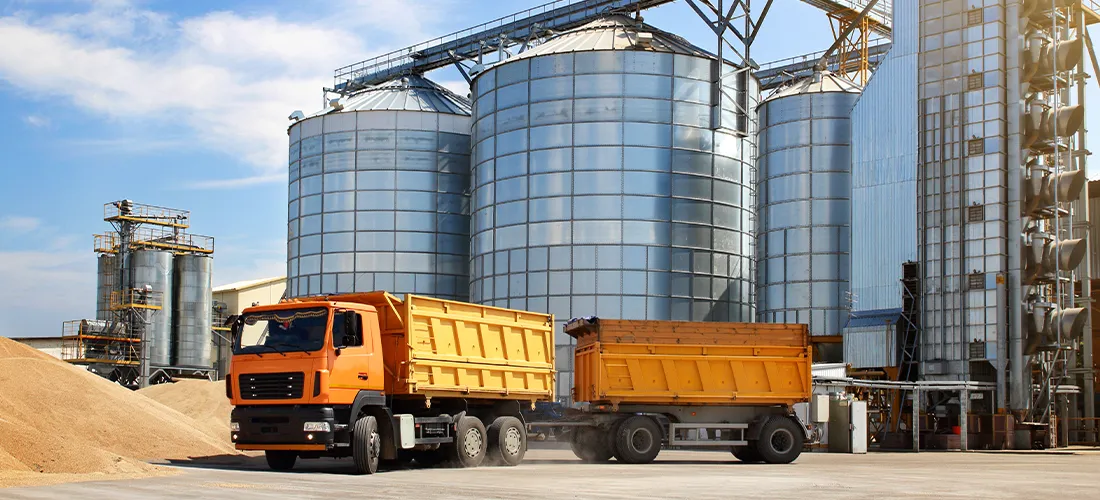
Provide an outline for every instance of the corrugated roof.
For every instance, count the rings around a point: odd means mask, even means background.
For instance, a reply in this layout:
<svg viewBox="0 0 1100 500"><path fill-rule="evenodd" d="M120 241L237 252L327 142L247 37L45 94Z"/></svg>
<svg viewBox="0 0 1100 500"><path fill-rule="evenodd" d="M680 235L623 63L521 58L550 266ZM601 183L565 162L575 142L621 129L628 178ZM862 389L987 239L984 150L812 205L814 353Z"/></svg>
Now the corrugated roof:
<svg viewBox="0 0 1100 500"><path fill-rule="evenodd" d="M845 328L857 328L864 327L881 326L897 324L903 311L900 307L893 309L884 309L860 311L853 311Z"/></svg>
<svg viewBox="0 0 1100 500"><path fill-rule="evenodd" d="M692 44L683 38L643 23L624 15L613 15L593 21L577 28L553 36L545 42L501 62L502 64L519 59L529 58L552 54L585 51L612 50L641 50L689 55L700 57L712 58L716 56ZM638 32L649 33L653 35L648 47L637 47Z"/></svg>
<svg viewBox="0 0 1100 500"><path fill-rule="evenodd" d="M784 97L803 94L833 92L856 93L862 92L862 86L842 76L825 71L817 75L806 77L795 81L788 85L779 88L764 100L764 102Z"/></svg>
<svg viewBox="0 0 1100 500"><path fill-rule="evenodd" d="M287 280L285 276L279 276L277 277L273 277L251 280L240 281L224 285L218 286L213 288L212 292L215 293L241 290L269 284Z"/></svg>
<svg viewBox="0 0 1100 500"><path fill-rule="evenodd" d="M467 116L471 114L471 106L469 100L422 76L416 75L407 75L341 98L339 102L344 108L340 111L420 111L446 113ZM317 116L337 112L334 108L330 107L311 116Z"/></svg>

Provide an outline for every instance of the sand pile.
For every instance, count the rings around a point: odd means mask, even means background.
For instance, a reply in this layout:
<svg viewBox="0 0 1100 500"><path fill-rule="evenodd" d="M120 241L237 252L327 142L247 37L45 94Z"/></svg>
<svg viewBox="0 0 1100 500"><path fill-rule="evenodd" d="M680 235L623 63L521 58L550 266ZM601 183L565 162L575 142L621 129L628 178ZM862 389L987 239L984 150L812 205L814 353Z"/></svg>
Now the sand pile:
<svg viewBox="0 0 1100 500"><path fill-rule="evenodd" d="M153 400L110 382L79 367L70 365L10 339L0 337L0 487L27 483L26 474L147 474L158 470L143 461L148 460L235 454L225 434L219 440L204 430L205 425Z"/></svg>
<svg viewBox="0 0 1100 500"><path fill-rule="evenodd" d="M226 440L229 433L229 424L232 406L225 394L225 385L223 381L213 382L202 380L180 380L174 383L154 385L138 391L138 394L144 395L193 419L201 425L201 430L219 440Z"/></svg>

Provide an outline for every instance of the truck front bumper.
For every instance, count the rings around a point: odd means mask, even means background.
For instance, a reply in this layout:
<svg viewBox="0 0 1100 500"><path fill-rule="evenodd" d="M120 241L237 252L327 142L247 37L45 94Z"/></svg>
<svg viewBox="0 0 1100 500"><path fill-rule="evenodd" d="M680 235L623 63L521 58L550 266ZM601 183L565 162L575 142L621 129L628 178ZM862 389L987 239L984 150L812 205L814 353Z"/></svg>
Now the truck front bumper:
<svg viewBox="0 0 1100 500"><path fill-rule="evenodd" d="M233 408L231 415L231 422L235 422L240 430L231 431L231 439L237 449L246 450L326 450L334 447L336 428L334 411L331 407L309 406L242 406ZM324 422L328 424L328 431L305 431L304 427L307 422Z"/></svg>

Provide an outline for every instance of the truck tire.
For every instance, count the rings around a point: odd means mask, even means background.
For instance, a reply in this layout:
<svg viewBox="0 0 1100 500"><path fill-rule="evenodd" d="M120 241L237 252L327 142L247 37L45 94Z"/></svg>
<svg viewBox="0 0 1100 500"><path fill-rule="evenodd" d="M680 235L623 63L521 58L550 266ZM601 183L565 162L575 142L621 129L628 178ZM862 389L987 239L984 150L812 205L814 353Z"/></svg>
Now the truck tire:
<svg viewBox="0 0 1100 500"><path fill-rule="evenodd" d="M270 469L277 471L287 471L293 468L297 459L297 452L284 450L265 450L265 458Z"/></svg>
<svg viewBox="0 0 1100 500"><path fill-rule="evenodd" d="M750 442L750 444L746 446L736 446L731 448L732 453L739 461L747 463L758 463L762 461L762 459L756 449L754 442Z"/></svg>
<svg viewBox="0 0 1100 500"><path fill-rule="evenodd" d="M381 439L378 431L376 418L372 416L363 416L356 421L352 433L352 453L356 474L374 474L378 468L381 451Z"/></svg>
<svg viewBox="0 0 1100 500"><path fill-rule="evenodd" d="M576 456L586 463L600 463L609 461L613 455L612 447L608 435L596 428L586 427L579 427L571 432L570 443L571 449Z"/></svg>
<svg viewBox="0 0 1100 500"><path fill-rule="evenodd" d="M633 416L628 418L619 425L615 437L615 456L624 463L635 464L643 464L652 462L659 454L662 444L662 434L660 428L654 420L645 416Z"/></svg>
<svg viewBox="0 0 1100 500"><path fill-rule="evenodd" d="M468 468L477 467L482 464L487 454L488 442L486 430L483 423L479 419L469 416L464 416L456 422L455 442L451 448L455 464L459 467Z"/></svg>
<svg viewBox="0 0 1100 500"><path fill-rule="evenodd" d="M774 464L786 464L795 460L801 453L805 437L801 428L790 418L783 416L777 416L769 419L763 425L756 444L756 452L765 463Z"/></svg>
<svg viewBox="0 0 1100 500"><path fill-rule="evenodd" d="M498 465L515 466L521 462L525 454L527 446L527 437L525 427L519 419L509 416L502 416L495 419L493 423L487 428L488 444L488 455L491 463Z"/></svg>

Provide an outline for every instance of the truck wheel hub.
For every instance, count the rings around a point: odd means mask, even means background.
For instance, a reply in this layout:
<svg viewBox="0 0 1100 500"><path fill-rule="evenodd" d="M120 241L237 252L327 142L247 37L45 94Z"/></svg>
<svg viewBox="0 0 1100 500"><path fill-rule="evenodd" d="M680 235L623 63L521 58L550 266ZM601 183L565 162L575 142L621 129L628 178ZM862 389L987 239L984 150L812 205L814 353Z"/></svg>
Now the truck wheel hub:
<svg viewBox="0 0 1100 500"><path fill-rule="evenodd" d="M519 430L514 427L512 427L507 430L504 441L505 449L509 455L519 455L522 439Z"/></svg>
<svg viewBox="0 0 1100 500"><path fill-rule="evenodd" d="M467 456L474 457L480 453L483 441L480 433L475 429L470 429L465 434L463 438L463 449Z"/></svg>
<svg viewBox="0 0 1100 500"><path fill-rule="evenodd" d="M647 452L653 444L653 437L647 429L636 429L631 435L630 442L632 447L639 452Z"/></svg>
<svg viewBox="0 0 1100 500"><path fill-rule="evenodd" d="M783 429L779 429L772 433L770 440L771 445L774 451L781 454L789 452L793 446L794 439L789 430Z"/></svg>

